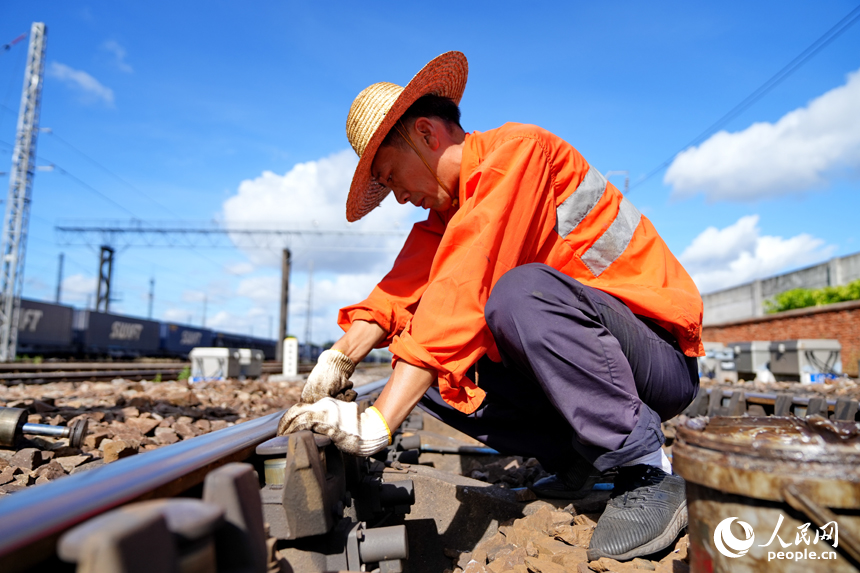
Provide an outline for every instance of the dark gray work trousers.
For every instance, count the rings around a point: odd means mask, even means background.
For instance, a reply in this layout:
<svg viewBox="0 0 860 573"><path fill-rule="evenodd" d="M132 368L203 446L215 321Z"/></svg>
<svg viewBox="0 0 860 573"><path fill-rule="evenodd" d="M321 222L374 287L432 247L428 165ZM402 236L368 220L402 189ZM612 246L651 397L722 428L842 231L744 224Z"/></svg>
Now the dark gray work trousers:
<svg viewBox="0 0 860 573"><path fill-rule="evenodd" d="M485 318L502 357L502 363L495 363L483 356L476 365L478 385L488 394L480 407L468 416L444 403L437 388L431 388L420 401L421 408L455 428L504 453L537 458L548 471L559 471L584 458L602 472L657 450L665 440L660 423L680 413L695 398L699 383L696 359L684 355L672 334L645 318L634 315L628 307L615 297L583 284L544 264L527 264L508 271L494 287L485 308Z"/></svg>

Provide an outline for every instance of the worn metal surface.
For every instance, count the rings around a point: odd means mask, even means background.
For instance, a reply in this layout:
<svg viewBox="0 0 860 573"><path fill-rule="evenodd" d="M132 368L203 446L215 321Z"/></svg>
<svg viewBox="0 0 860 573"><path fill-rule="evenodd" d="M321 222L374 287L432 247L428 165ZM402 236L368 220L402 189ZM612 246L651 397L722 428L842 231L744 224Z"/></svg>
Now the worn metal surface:
<svg viewBox="0 0 860 573"><path fill-rule="evenodd" d="M823 397L789 393L769 393L749 392L735 389L710 388L701 390L691 404L685 409L684 414L691 417L700 416L740 416L746 412L753 413L753 406L762 406L761 410L775 416L785 416L793 414L802 417L816 413L823 415L832 413L836 420L854 421L858 416L858 401L849 398L827 399Z"/></svg>
<svg viewBox="0 0 860 573"><path fill-rule="evenodd" d="M846 555L845 547L860 530L860 519L843 511L855 512L860 506L860 425L853 422L833 422L820 417L807 419L774 417L758 418L718 418L689 427L679 427L673 449L674 470L687 480L687 489L692 569L717 572L790 571L855 571L857 564ZM810 523L810 538L823 523L817 523L815 515L807 515L794 500L798 497L814 501L815 506L836 510L840 532L849 534L841 538L836 560L786 560L773 564L774 556L768 553L790 550L770 537L783 515L779 533L790 546L803 523ZM717 526L731 517L752 527L756 540L745 555L730 557L716 549ZM828 544L791 546L791 551L833 551ZM748 540L749 536L734 522L729 529L737 539Z"/></svg>
<svg viewBox="0 0 860 573"><path fill-rule="evenodd" d="M288 440L283 485L267 485L262 492L264 515L273 537L289 540L324 534L331 530L343 514L346 483L342 453L330 442L323 446L318 446L311 431L302 431L290 435Z"/></svg>
<svg viewBox="0 0 860 573"><path fill-rule="evenodd" d="M21 436L22 430L27 421L27 410L19 408L0 408L0 446L9 447L14 447Z"/></svg>
<svg viewBox="0 0 860 573"><path fill-rule="evenodd" d="M216 573L216 552L214 535L224 525L224 510L219 506L194 499L180 498L176 499L155 500L128 505L92 519L66 533L59 542L58 553L64 561L78 564L78 570L88 573L140 571L140 547L144 546L157 551L166 550L174 555L175 563L167 568L183 573ZM171 534L168 539L164 538L161 528L128 529L123 525L128 522L151 523L153 514L162 517L167 530ZM117 530L124 530L125 534L119 537L114 536ZM104 563L106 554L110 556L110 562ZM167 546L156 547L158 541Z"/></svg>
<svg viewBox="0 0 860 573"><path fill-rule="evenodd" d="M204 486L203 501L222 507L227 526L216 533L216 541L219 571L225 571L249 573L265 573L267 569L268 557L266 538L257 474L252 465L241 463L233 463L218 469L207 475Z"/></svg>

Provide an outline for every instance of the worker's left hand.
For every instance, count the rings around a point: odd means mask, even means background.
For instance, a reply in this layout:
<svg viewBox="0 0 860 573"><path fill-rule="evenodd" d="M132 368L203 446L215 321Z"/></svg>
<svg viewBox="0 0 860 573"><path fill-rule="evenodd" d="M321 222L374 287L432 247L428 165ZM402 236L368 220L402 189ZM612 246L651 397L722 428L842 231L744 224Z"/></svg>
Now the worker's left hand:
<svg viewBox="0 0 860 573"><path fill-rule="evenodd" d="M286 412L280 421L277 434L281 435L306 430L329 436L338 448L346 453L358 456L369 456L381 450L391 443L391 435L388 426L381 413L372 406L359 415L357 403L345 402L326 396L312 404L296 404Z"/></svg>
<svg viewBox="0 0 860 573"><path fill-rule="evenodd" d="M314 403L322 398L330 396L348 402L354 401L357 394L353 389L353 383L349 380L355 369L355 365L347 355L337 350L330 349L321 353L315 366L310 374L301 394L301 401L308 404Z"/></svg>

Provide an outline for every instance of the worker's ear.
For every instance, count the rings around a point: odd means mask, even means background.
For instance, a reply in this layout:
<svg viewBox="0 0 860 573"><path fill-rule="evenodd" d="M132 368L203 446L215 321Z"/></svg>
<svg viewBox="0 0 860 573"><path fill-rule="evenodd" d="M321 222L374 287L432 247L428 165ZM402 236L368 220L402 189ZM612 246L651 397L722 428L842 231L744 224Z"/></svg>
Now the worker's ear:
<svg viewBox="0 0 860 573"><path fill-rule="evenodd" d="M419 117L415 122L414 130L417 137L426 147L433 151L437 150L441 143L439 136L439 124L428 118L423 117Z"/></svg>

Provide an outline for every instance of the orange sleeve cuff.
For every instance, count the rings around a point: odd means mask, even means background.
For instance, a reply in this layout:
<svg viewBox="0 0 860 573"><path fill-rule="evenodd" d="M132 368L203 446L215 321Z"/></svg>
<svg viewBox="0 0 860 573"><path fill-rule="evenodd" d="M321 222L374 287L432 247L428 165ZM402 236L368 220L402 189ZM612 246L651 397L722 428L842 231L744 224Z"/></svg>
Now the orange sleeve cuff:
<svg viewBox="0 0 860 573"><path fill-rule="evenodd" d="M394 362L401 360L418 367L436 370L438 384L441 396L449 405L466 414L470 414L477 410L486 396L486 392L477 386L474 382L464 375L465 370L472 365L467 363L463 371L459 373L459 364L456 360L448 364L441 363L428 351L414 340L408 332L404 332L394 338L389 348L394 356Z"/></svg>
<svg viewBox="0 0 860 573"><path fill-rule="evenodd" d="M377 345L378 348L385 348L390 344L394 336L403 329L411 315L399 316L391 305L387 305L387 308L375 308L368 305L366 301L340 309L337 320L338 324L344 331L348 331L354 321L359 320L378 324L387 334L386 338Z"/></svg>

